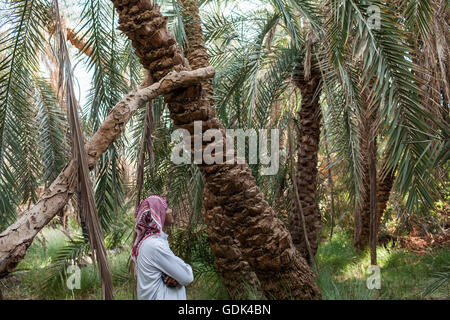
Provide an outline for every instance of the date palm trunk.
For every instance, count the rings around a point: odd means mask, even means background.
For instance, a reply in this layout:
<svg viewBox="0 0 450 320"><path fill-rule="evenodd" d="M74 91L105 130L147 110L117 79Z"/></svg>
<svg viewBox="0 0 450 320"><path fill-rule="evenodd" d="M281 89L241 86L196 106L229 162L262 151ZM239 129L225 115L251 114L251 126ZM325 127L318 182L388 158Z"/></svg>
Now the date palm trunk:
<svg viewBox="0 0 450 320"><path fill-rule="evenodd" d="M307 263L293 245L291 237L288 231L265 200L247 164L200 164L199 168L205 180L204 207L211 219L215 219L214 228L225 227L225 221L230 224L229 230L239 242L242 255L259 279L263 293L270 299L317 299L321 298L314 276ZM120 29L131 39L137 55L144 67L156 82L171 70L191 70L189 62L184 58L181 47L177 44L173 34L167 30L167 17L162 17L158 6L144 0L115 0L113 2L119 14ZM194 134L194 121L202 121L202 133L208 129L219 129L225 138L225 131L220 121L216 118L214 109L201 86L194 85L186 89L177 90L165 95L165 99L169 106L170 116L178 128L183 128ZM191 56L193 67L201 61L203 54ZM202 148L206 146L204 141Z"/></svg>
<svg viewBox="0 0 450 320"><path fill-rule="evenodd" d="M359 198L356 200L354 212L354 247L360 250L364 249L369 244L370 224L370 192L369 163L368 142L367 140L369 135L364 127L360 132L360 137L361 159L362 166L361 179L362 183L359 190L360 194Z"/></svg>
<svg viewBox="0 0 450 320"><path fill-rule="evenodd" d="M377 265L377 253L376 249L377 241L378 228L377 209L377 170L376 166L377 162L377 152L376 131L374 127L372 127L372 133L369 142L369 173L370 193L369 197L370 207L370 225L369 238L371 261L371 265Z"/></svg>
<svg viewBox="0 0 450 320"><path fill-rule="evenodd" d="M377 171L376 167L377 145L376 141L377 131L377 116L373 106L374 101L370 89L366 88L361 94L363 107L359 129L359 142L361 157L361 183L359 192L360 196L357 200L354 212L354 247L360 250L364 250L370 243L372 263L376 260L376 240L378 229L378 216Z"/></svg>
<svg viewBox="0 0 450 320"><path fill-rule="evenodd" d="M387 156L386 154L384 162L378 174L377 183L377 212L378 210L377 219L377 225L378 231L381 224L385 210L387 206L395 178L395 171L393 170L386 169L387 167L386 160L387 162Z"/></svg>
<svg viewBox="0 0 450 320"><path fill-rule="evenodd" d="M387 169L387 154L380 169L377 173L376 186L376 208L377 212L376 221L376 233L378 234L380 227L390 196L395 178L395 170L391 170ZM367 210L368 205L370 208L370 197L366 194L371 191L365 191L365 193L361 198L361 202L365 201L366 202L358 204L366 210L364 211L359 210L358 214L365 214L365 217L359 217L359 226L358 233L357 232L356 215L355 218L355 238L359 241L355 241L355 247L362 249L365 247L365 243L368 238L367 230L370 230L370 217L368 220L367 215L370 215ZM367 190L367 179L363 179L365 186L365 190ZM366 171L365 169L363 174L369 174L368 166ZM367 166L369 162L364 162ZM363 160L368 161L367 158Z"/></svg>
<svg viewBox="0 0 450 320"><path fill-rule="evenodd" d="M308 238L311 250L311 254L315 255L318 247L319 237L318 233L321 226L321 219L316 200L316 196L318 169L318 156L320 136L321 116L321 110L319 100L320 94L321 76L320 71L313 67L309 80L305 80L301 71L297 72L294 81L295 85L301 92L301 108L297 114L297 118L300 125L298 135L298 156L296 164L296 168L297 172L295 182L297 185L298 195L304 214L307 235L304 234L299 212L300 210L295 194L293 198L289 225L294 244L298 251L308 260L314 259L308 253L306 242L306 236Z"/></svg>
<svg viewBox="0 0 450 320"><path fill-rule="evenodd" d="M259 285L258 280L247 261L243 258L239 242L233 235L233 227L228 216L222 215L222 221L216 220L209 210L203 210L203 218L207 226L206 230L211 249L216 258L215 265L222 277L223 282L226 287L230 298L236 300L249 298L249 293L259 295ZM186 56L191 68L195 69L209 66L209 58L205 46L197 0L177 0L183 8L182 14L187 42ZM207 79L201 83L204 94L204 99L207 100L212 110L214 104L213 95L212 79ZM205 186L205 194L209 193Z"/></svg>
<svg viewBox="0 0 450 320"><path fill-rule="evenodd" d="M335 212L334 187L334 186L331 168L331 158L328 147L327 139L327 135L325 127L324 128L324 136L323 134L327 163L327 175L328 183L330 194L331 210L330 233L329 237L331 242L333 236L335 221L336 217Z"/></svg>

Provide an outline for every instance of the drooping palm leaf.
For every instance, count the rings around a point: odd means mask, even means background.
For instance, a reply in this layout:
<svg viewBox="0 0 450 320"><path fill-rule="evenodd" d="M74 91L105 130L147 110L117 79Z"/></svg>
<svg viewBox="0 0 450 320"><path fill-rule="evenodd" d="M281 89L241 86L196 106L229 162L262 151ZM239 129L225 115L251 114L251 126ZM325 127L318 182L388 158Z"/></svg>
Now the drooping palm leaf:
<svg viewBox="0 0 450 320"><path fill-rule="evenodd" d="M90 175L84 143L84 135L81 130L80 122L78 114L78 103L75 98L73 84L73 77L69 54L66 44L66 38L62 29L59 10L58 1L54 1L56 28L55 26L59 56L60 70L60 79L65 82L60 83L59 86L65 94L68 113L68 118L72 141L72 155L78 170L77 176L80 188L81 213L87 225L90 246L93 257L97 260L98 265L102 282L102 297L109 300L113 299L112 282L111 274L109 269L103 235L97 211L92 183L90 179Z"/></svg>
<svg viewBox="0 0 450 320"><path fill-rule="evenodd" d="M67 161L67 145L65 136L67 125L67 121L51 85L44 78L35 78L38 94L38 112L36 117L39 124L39 131L38 140L40 148L40 153L44 168L43 178L47 186L51 184L65 165Z"/></svg>

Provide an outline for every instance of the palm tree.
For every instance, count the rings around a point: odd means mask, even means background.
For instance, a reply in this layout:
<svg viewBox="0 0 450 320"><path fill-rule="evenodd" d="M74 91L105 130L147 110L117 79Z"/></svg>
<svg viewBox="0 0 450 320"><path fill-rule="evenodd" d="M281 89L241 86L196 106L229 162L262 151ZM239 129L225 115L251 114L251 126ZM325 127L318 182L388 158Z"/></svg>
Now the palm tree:
<svg viewBox="0 0 450 320"><path fill-rule="evenodd" d="M290 295L295 298L320 298L320 294L314 281L314 277L305 261L297 252L286 229L265 200L251 172L246 165L207 165L201 164L199 168L205 180L204 209L222 222L220 226L224 228L221 215L233 220L233 232L240 243L242 254L257 275L264 293L268 298L286 298ZM189 62L183 57L181 49L177 44L173 34L167 31L167 19L160 14L159 7L148 2L128 1L124 2L117 0L114 4L119 13L120 29L131 39L137 55L154 81L158 81L171 70L179 70L190 69ZM225 133L222 125L215 115L215 111L205 98L200 86L193 87L168 94L165 97L175 125L194 134L194 121L203 121L202 130L214 128ZM201 53L191 59L200 61ZM192 47L199 45L197 41Z"/></svg>
<svg viewBox="0 0 450 320"><path fill-rule="evenodd" d="M390 13L394 5L375 2L370 3L380 9L379 21L380 29L372 28L364 17L368 11L368 3L355 1L340 2L333 1L328 5L329 15L325 27L327 50L329 60L327 64L338 73L324 78L327 104L330 108L327 131L335 133L338 140L333 141L346 164L349 175L349 182L356 197L355 244L360 247L368 246L369 236L376 237L376 228L370 228L371 222L380 219L380 214L376 214L376 193L370 196L371 190L376 189L376 183L370 183L369 162L373 163L376 152L369 156L369 146L374 144L376 137L383 137L385 148L385 164L378 178L380 186L379 191L387 192L390 188L383 183L390 184L396 172L398 186L407 198L409 205L419 200L430 203L432 186L430 164L429 160L433 157L430 148L435 142L440 140L440 135L430 131L421 119L426 117L427 111L421 106L419 81L411 71L418 69L412 62L412 53L408 45L408 31L404 27L404 17L393 17ZM415 15L409 19L427 24L427 10L414 10ZM376 113L376 122L370 120L370 113ZM415 5L422 4L428 1L414 1ZM385 206L381 203L377 206L383 211ZM407 3L400 0L402 9ZM381 201L388 197L379 195ZM408 5L410 11L414 6Z"/></svg>
<svg viewBox="0 0 450 320"><path fill-rule="evenodd" d="M406 25L411 35L408 40L414 51L411 55L417 70L415 72L417 76L421 91L420 98L423 106L438 118L446 114L443 110L448 106L449 96L449 90L448 81L445 69L444 56L449 56L449 48L447 43L442 40L446 29L441 27L447 23L444 18L445 12L448 8L448 4L444 1L414 1L408 2L399 1L398 4L405 14ZM389 168L389 151L385 150L383 160L379 173L377 185L377 192L378 228L381 223L397 174L396 175L397 167ZM442 50L437 50L436 44L442 45ZM443 118L443 121L448 123L448 119ZM439 130L439 126L434 128Z"/></svg>
<svg viewBox="0 0 450 320"><path fill-rule="evenodd" d="M313 259L308 252L304 237L308 237L311 249L311 254L314 256L317 250L319 242L319 231L321 224L321 218L316 199L319 145L321 120L321 109L319 101L321 90L321 85L322 77L316 63L311 68L310 74L308 78L298 69L294 76L294 83L301 93L301 108L297 115L299 124L298 135L298 156L296 165L297 169L296 182L302 209L301 211L296 201L292 201L290 220L290 230L296 247L306 259ZM299 217L303 210L307 233L305 236L301 225L301 220Z"/></svg>
<svg viewBox="0 0 450 320"><path fill-rule="evenodd" d="M232 222L225 214L219 218L212 215L210 211L204 209L204 220L207 226L208 240L210 243L212 251L216 258L215 265L220 272L225 285L227 287L229 295L232 299L240 299L248 297L248 291L258 291L258 280L247 261L243 259L239 241L232 234L233 227ZM204 41L199 11L197 1L179 0L182 9L184 28L187 40L186 45L186 56L192 69L209 66L209 60ZM204 98L212 106L214 105L213 94L213 86L211 78L201 83L204 94ZM204 189L205 195L210 192Z"/></svg>

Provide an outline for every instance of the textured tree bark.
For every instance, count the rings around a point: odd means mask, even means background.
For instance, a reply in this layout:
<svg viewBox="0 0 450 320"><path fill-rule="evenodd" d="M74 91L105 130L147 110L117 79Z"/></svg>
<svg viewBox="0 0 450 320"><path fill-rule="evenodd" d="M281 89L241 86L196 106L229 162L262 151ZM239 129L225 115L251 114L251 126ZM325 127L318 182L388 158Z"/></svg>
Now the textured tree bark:
<svg viewBox="0 0 450 320"><path fill-rule="evenodd" d="M319 104L321 75L319 70L312 68L309 81L304 79L301 71L297 72L294 82L296 86L300 89L302 97L301 104L301 109L297 115L300 125L298 139L298 157L296 165L297 170L296 181L298 191L298 195L304 212L307 231L307 235L313 256L316 253L319 241L318 236L321 225L321 218L316 201L316 195L318 168L318 155L320 136L321 115L320 102ZM297 249L306 259L310 260L314 257L309 257L308 251L306 246L305 237L299 215L300 208L298 207L295 195L293 195L289 226L293 241Z"/></svg>
<svg viewBox="0 0 450 320"><path fill-rule="evenodd" d="M369 128L370 126L368 118L362 124L360 130L360 145L361 151L362 175L361 179L362 183L360 190L360 198L356 200L356 204L354 212L354 222L355 226L354 233L354 247L361 250L365 248L369 244L370 224L370 195L369 150L369 135L370 137Z"/></svg>
<svg viewBox="0 0 450 320"><path fill-rule="evenodd" d="M354 222L355 226L354 233L354 247L361 250L368 246L371 238L376 238L378 227L377 197L376 164L377 147L376 144L377 127L376 123L377 117L373 109L373 100L370 89L366 88L361 94L364 109L361 118L361 122L359 126L359 134L361 158L361 164L362 168L361 177L362 183L360 187L360 197L356 202L354 213ZM373 225L376 229L371 231ZM373 177L374 171L376 175Z"/></svg>
<svg viewBox="0 0 450 320"><path fill-rule="evenodd" d="M211 211L203 210L203 217L207 226L208 242L210 243L212 251L216 258L215 264L221 275L228 292L230 298L235 300L244 299L248 299L250 292L257 295L259 294L259 285L258 280L247 261L243 259L239 241L233 235L233 227L230 223L229 219L225 214L221 217L223 222L219 227L214 224L218 221L211 215ZM186 57L192 69L195 69L209 66L209 59L205 45L201 24L197 0L177 0L183 6L183 19L187 41ZM212 79L207 79L201 83L205 102L207 100L212 110L214 105ZM206 190L206 195L210 192Z"/></svg>
<svg viewBox="0 0 450 320"><path fill-rule="evenodd" d="M395 178L395 170L389 170L386 172L384 171L386 167L386 157L380 171L378 172L377 187L377 212L378 210L377 219L377 229L378 231L383 218L384 212L388 203Z"/></svg>
<svg viewBox="0 0 450 320"><path fill-rule="evenodd" d="M0 278L4 277L13 270L24 257L28 248L37 234L65 205L76 189L76 169L71 160L65 168L34 205L20 216L17 221L0 234ZM111 111L102 125L85 146L89 167L92 171L97 160L117 138L122 132L125 125L140 105L157 96L171 91L182 86L189 86L214 75L214 68L209 68L170 74L164 79L150 86L134 90L120 101Z"/></svg>
<svg viewBox="0 0 450 320"><path fill-rule="evenodd" d="M218 219L214 216L212 211L204 210L203 218L207 226L208 241L213 253L216 258L215 265L222 276L223 282L226 287L230 298L236 300L249 298L249 293L251 292L258 296L259 290L259 285L258 280L255 274L252 270L248 262L243 259L240 242L234 237L233 226L230 218L223 216ZM205 187L205 199L210 193Z"/></svg>
<svg viewBox="0 0 450 320"><path fill-rule="evenodd" d="M376 166L377 162L377 150L376 133L373 127L372 130L372 134L370 138L369 145L369 175L370 189L370 232L369 237L370 247L371 261L371 265L377 265L377 256L376 248L377 242L378 225L377 212L377 170Z"/></svg>
<svg viewBox="0 0 450 320"><path fill-rule="evenodd" d="M331 163L331 159L328 147L327 139L327 135L325 127L324 128L324 143L326 155L327 163L327 172L328 184L330 189L331 207L331 216L330 239L331 242L332 238L334 229L335 219L335 210L334 191L334 187L331 168L330 169Z"/></svg>
<svg viewBox="0 0 450 320"><path fill-rule="evenodd" d="M367 244L370 231L370 217L370 213L367 213L368 207L370 207L370 195L368 200L368 194L371 191L367 191L361 198L360 207L355 208L355 240L354 244L356 248L363 249ZM377 181L376 186L377 192L376 196L377 200L377 222L376 229L378 234L384 213L388 203L395 178L395 173L391 170L383 174L383 169L377 173ZM367 179L363 179L366 185L365 188L368 188L367 183ZM369 170L364 170L364 174L368 174ZM356 216L356 211L358 211L358 216ZM363 208L365 210L357 209L359 208ZM381 167L385 169L385 166Z"/></svg>
<svg viewBox="0 0 450 320"><path fill-rule="evenodd" d="M200 164L199 168L205 180L204 207L213 220L215 218L214 229L225 223L222 218L226 216L236 238L240 242L242 255L254 271L260 281L262 289L267 298L288 299L317 299L321 297L313 275L306 262L294 248L290 234L265 200L252 174L247 165L229 164L214 164L210 165ZM167 17L162 16L157 5L152 4L147 0L114 0L114 4L119 14L120 29L131 39L137 55L156 82L169 71L190 69L189 63L183 56L182 50L177 44L172 32L167 31ZM220 130L224 138L225 132L221 123L215 116L215 112L199 84L186 89L178 90L165 95L165 99L169 106L170 113L175 125L194 134L194 121L202 121L202 133L210 128Z"/></svg>

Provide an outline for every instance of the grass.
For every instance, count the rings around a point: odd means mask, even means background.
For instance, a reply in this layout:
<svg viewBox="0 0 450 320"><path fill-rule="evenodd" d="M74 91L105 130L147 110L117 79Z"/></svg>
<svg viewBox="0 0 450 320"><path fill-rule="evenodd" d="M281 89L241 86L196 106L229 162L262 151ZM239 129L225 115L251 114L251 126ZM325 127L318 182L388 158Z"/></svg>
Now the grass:
<svg viewBox="0 0 450 320"><path fill-rule="evenodd" d="M368 290L366 283L367 279L371 274L368 270L370 263L370 251L358 252L353 248L351 236L341 233L337 233L332 242L328 241L321 244L316 257L319 265L319 270L318 284L325 299L356 299L360 300L373 299L450 299L450 287L448 283L442 286L435 292L425 297L422 294L433 281L433 273L444 270L450 261L450 250L446 248L435 249L426 255L420 255L405 250L389 247L377 247L377 263L380 268L381 282L381 290Z"/></svg>
<svg viewBox="0 0 450 320"><path fill-rule="evenodd" d="M445 270L450 260L450 250L446 248L436 249L425 255L421 255L395 248L378 248L378 261L381 271L381 290L367 290L366 279L370 274L366 271L370 264L370 256L368 251L358 252L353 248L351 236L338 231L331 242L327 240L320 245L316 258L319 266L319 274L317 281L324 299L337 300L358 299L450 299L450 289L448 283L426 297L421 296L423 292L433 281L434 273ZM25 258L19 265L14 275L6 279L0 280L0 286L6 299L101 299L99 275L91 264L81 268L81 289L70 291L65 285L65 280L58 277L58 268L51 268L52 260L57 254L59 249L67 244L68 240L62 232L51 228L45 228L46 248L45 255L42 243L36 240L29 249ZM207 252L203 248L201 254L193 254L194 283L187 287L187 297L192 300L201 299L228 299L227 291L221 280L220 276L207 256ZM132 281L127 269L127 263L129 256L129 247L117 252L109 256L110 268L112 273L115 299L132 299ZM250 300L257 297L249 295Z"/></svg>

